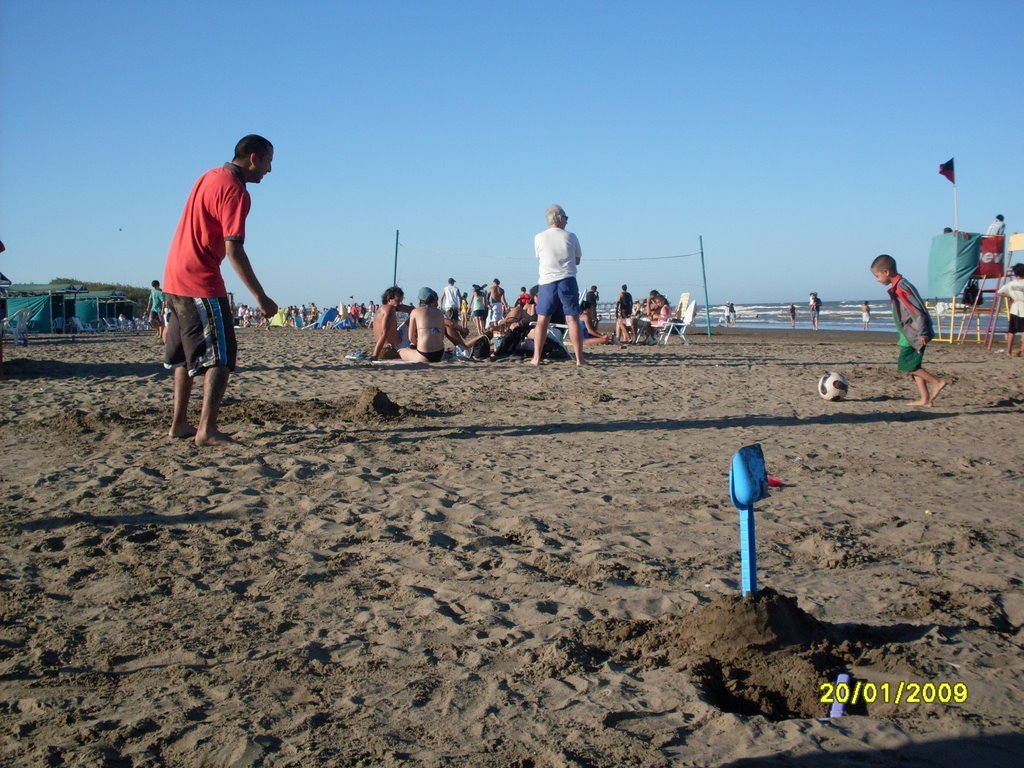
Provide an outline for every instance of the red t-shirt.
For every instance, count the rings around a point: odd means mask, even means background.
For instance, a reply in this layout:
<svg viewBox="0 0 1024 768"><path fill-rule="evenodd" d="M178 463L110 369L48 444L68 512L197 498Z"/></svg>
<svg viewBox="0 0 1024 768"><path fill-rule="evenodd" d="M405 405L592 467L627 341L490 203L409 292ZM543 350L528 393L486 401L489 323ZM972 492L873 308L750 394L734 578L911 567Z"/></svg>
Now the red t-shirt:
<svg viewBox="0 0 1024 768"><path fill-rule="evenodd" d="M165 268L163 290L168 293L195 298L227 297L227 291L219 268L226 255L226 239L244 242L246 218L251 204L251 198L240 175L229 162L223 167L210 170L200 177L192 189L170 247Z"/></svg>

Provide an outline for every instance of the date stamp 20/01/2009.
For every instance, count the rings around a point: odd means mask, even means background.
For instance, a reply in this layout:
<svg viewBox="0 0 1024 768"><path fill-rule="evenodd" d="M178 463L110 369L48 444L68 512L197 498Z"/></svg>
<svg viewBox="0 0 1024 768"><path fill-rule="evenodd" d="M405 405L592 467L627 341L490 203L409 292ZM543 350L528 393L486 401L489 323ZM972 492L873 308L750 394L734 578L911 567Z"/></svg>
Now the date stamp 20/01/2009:
<svg viewBox="0 0 1024 768"><path fill-rule="evenodd" d="M912 705L917 704L965 704L969 698L968 684L961 682L920 682L903 680L896 683L876 683L865 680L856 680L851 683L843 682L824 682L819 686L820 702L824 704L840 704L854 706L861 703L869 705L874 704Z"/></svg>

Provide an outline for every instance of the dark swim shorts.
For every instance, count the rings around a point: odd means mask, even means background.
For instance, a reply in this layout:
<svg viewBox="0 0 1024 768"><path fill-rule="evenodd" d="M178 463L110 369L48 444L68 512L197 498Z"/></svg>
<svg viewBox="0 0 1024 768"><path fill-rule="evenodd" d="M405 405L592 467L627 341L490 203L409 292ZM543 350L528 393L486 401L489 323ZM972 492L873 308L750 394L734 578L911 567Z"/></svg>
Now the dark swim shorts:
<svg viewBox="0 0 1024 768"><path fill-rule="evenodd" d="M236 363L237 345L228 301L226 297L204 298L192 298L165 294L166 300L172 311L168 320L165 336L165 367L172 368L185 365L191 377L202 374L210 367L224 366L233 371Z"/></svg>
<svg viewBox="0 0 1024 768"><path fill-rule="evenodd" d="M900 352L898 362L898 370L904 372L913 372L919 370L922 366L924 354L924 350L916 351L911 347L900 347Z"/></svg>

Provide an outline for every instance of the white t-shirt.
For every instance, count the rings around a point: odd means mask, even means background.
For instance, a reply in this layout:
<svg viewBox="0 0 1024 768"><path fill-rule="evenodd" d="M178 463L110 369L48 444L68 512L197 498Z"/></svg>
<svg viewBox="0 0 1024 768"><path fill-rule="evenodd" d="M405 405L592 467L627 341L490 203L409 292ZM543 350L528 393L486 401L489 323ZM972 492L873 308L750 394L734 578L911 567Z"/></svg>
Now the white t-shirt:
<svg viewBox="0 0 1024 768"><path fill-rule="evenodd" d="M990 225L986 233L987 236L1002 235L1005 233L1005 223L995 218Z"/></svg>
<svg viewBox="0 0 1024 768"><path fill-rule="evenodd" d="M459 292L456 286L447 284L442 293L441 308L446 309L459 308Z"/></svg>
<svg viewBox="0 0 1024 768"><path fill-rule="evenodd" d="M1013 279L997 289L997 293L1001 296L1008 297L1011 301L1010 314L1020 317L1024 317L1024 279Z"/></svg>
<svg viewBox="0 0 1024 768"><path fill-rule="evenodd" d="M550 227L535 236L535 252L539 262L539 284L549 284L577 274L577 262L583 253L576 235L557 227Z"/></svg>

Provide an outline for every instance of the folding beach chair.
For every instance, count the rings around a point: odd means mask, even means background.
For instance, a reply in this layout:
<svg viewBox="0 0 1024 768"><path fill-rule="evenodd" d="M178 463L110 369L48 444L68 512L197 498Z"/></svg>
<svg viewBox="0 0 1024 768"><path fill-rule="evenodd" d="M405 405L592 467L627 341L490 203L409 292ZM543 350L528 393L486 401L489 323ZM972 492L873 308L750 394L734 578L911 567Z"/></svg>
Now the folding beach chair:
<svg viewBox="0 0 1024 768"><path fill-rule="evenodd" d="M689 302L689 294L684 294L687 298L688 302L681 317L682 318L670 320L662 329L659 340L663 345L667 345L669 338L674 334L678 335L686 346L690 344L685 335L686 328L693 323L697 306L697 302Z"/></svg>
<svg viewBox="0 0 1024 768"><path fill-rule="evenodd" d="M7 319L7 329L12 332L14 345L27 343L28 327L32 313L32 309L27 307L20 310Z"/></svg>

